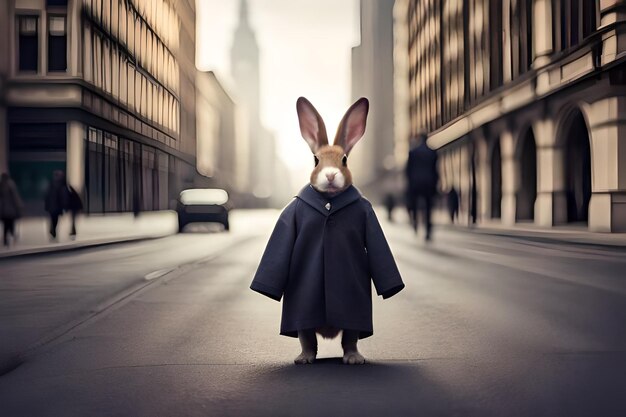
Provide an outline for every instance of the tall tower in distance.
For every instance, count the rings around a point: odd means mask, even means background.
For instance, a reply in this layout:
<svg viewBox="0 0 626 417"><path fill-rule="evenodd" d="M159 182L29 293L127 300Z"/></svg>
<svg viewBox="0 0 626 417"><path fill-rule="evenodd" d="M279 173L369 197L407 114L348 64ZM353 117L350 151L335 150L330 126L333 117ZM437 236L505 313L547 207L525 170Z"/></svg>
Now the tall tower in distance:
<svg viewBox="0 0 626 417"><path fill-rule="evenodd" d="M260 118L260 56L259 49L255 34L249 20L249 10L247 0L240 0L239 22L234 34L231 52L231 74L235 84L237 103L243 109L246 135L245 142L247 146L248 154L247 168L250 190L254 197L254 205L268 206L274 189L275 154L274 137L262 126Z"/></svg>

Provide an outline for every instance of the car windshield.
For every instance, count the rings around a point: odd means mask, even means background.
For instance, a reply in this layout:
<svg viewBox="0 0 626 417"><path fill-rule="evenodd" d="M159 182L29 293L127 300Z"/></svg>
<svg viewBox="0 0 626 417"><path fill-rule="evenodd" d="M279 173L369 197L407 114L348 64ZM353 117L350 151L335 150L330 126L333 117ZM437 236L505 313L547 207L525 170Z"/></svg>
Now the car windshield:
<svg viewBox="0 0 626 417"><path fill-rule="evenodd" d="M181 192L180 197L181 204L188 205L220 205L226 203L228 200L228 194L225 190L219 189L189 189Z"/></svg>

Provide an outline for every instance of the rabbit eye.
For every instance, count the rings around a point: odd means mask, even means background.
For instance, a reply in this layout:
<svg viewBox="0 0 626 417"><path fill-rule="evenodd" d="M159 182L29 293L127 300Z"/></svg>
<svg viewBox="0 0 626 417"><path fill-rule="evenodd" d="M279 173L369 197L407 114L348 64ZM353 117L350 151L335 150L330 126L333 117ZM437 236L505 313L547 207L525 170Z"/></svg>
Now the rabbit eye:
<svg viewBox="0 0 626 417"><path fill-rule="evenodd" d="M314 155L314 160L315 166L318 166L319 162L319 161L318 157Z"/></svg>
<svg viewBox="0 0 626 417"><path fill-rule="evenodd" d="M342 159L342 162L343 166L347 166L347 155L344 155Z"/></svg>

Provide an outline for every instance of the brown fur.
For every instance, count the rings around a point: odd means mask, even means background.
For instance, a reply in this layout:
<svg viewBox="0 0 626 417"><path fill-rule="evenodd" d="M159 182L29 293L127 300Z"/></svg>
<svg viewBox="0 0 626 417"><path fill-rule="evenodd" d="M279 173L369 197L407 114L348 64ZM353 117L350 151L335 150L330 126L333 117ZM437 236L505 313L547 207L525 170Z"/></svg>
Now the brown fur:
<svg viewBox="0 0 626 417"><path fill-rule="evenodd" d="M316 177L323 168L328 167L334 167L339 169L345 178L345 185L332 194L336 194L347 189L352 183L352 176L350 171L347 166L343 166L342 160L345 154L345 153L342 147L337 145L325 145L320 148L315 155L319 160L319 162L312 172L310 178L310 182L315 188Z"/></svg>
<svg viewBox="0 0 626 417"><path fill-rule="evenodd" d="M343 160L362 136L365 130L366 120L370 102L364 98L357 100L348 110L340 122L333 145L329 145L326 129L322 119L318 112L306 98L300 97L296 104L301 133L318 162L311 174L310 184L319 191L331 197L342 192L352 185L352 174ZM334 339L342 330L327 326L314 329L298 330L298 337L303 351L293 360L297 364L309 364L314 362L317 354L317 342L316 333L327 339ZM358 352L357 345L359 337L359 331L343 329L342 347L344 351L343 362L347 364L361 364L365 362L365 358ZM328 183L334 188L323 190L318 187L318 177L325 168L336 168L323 171L329 179ZM333 173L337 175L341 174L345 181L341 187L336 187L334 179L330 177Z"/></svg>
<svg viewBox="0 0 626 417"><path fill-rule="evenodd" d="M316 333L320 334L324 339L333 339L338 336L339 332L340 334L340 329L337 329L333 327L327 326L319 328L315 329Z"/></svg>

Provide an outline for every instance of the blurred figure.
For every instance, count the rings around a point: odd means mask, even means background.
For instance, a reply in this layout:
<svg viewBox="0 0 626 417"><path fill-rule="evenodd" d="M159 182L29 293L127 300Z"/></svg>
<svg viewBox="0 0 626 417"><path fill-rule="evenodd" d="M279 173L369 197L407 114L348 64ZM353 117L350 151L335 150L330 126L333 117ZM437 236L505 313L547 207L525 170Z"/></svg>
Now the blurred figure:
<svg viewBox="0 0 626 417"><path fill-rule="evenodd" d="M53 173L53 178L45 197L45 210L49 213L50 221L50 228L49 232L53 240L57 238L57 227L59 218L68 207L69 205L69 193L64 172L56 169Z"/></svg>
<svg viewBox="0 0 626 417"><path fill-rule="evenodd" d="M424 211L424 221L426 228L426 241L430 240L432 227L431 216L433 200L437 190L437 185L439 177L437 170L437 154L435 150L430 149L426 143L426 134L422 132L412 138L406 169L406 174L408 187L407 194L407 207L411 213L411 220L415 233L417 233L418 225L418 213L422 208Z"/></svg>
<svg viewBox="0 0 626 417"><path fill-rule="evenodd" d="M396 205L395 199L392 193L386 193L385 197L383 202L387 211L387 217L389 222L393 222L392 215L393 210L395 207L395 203Z"/></svg>
<svg viewBox="0 0 626 417"><path fill-rule="evenodd" d="M68 184L67 186L68 192L68 209L71 215L71 228L70 237L75 238L77 233L76 228L76 218L79 212L83 210L83 204L79 194L72 186Z"/></svg>
<svg viewBox="0 0 626 417"><path fill-rule="evenodd" d="M456 219L458 218L459 204L459 197L456 189L452 186L447 195L447 206L450 218L451 223L454 224Z"/></svg>
<svg viewBox="0 0 626 417"><path fill-rule="evenodd" d="M21 215L23 205L15 183L7 173L3 173L0 178L0 218L3 224L3 240L4 246L9 246L9 234L14 241L15 239L15 222Z"/></svg>

